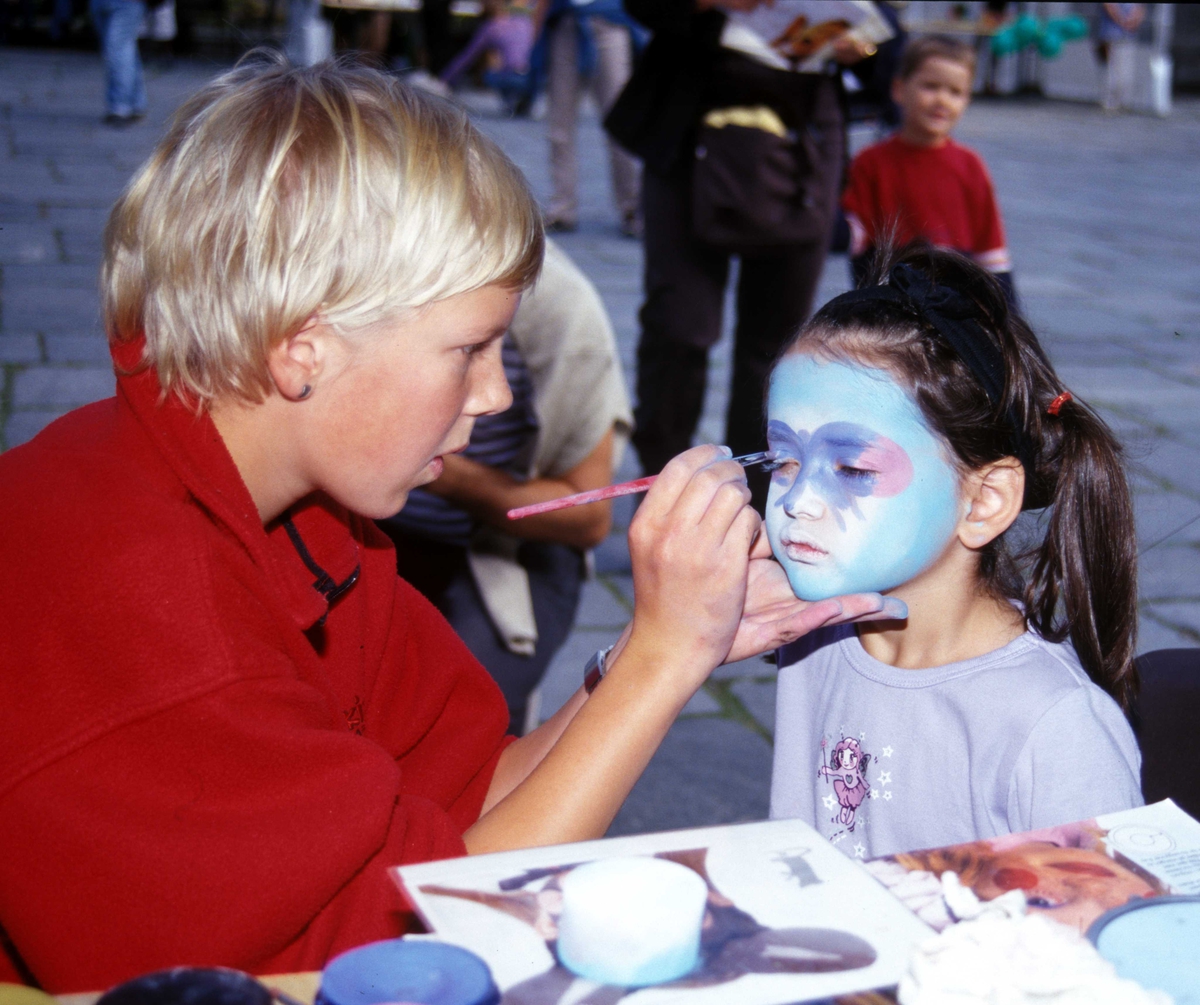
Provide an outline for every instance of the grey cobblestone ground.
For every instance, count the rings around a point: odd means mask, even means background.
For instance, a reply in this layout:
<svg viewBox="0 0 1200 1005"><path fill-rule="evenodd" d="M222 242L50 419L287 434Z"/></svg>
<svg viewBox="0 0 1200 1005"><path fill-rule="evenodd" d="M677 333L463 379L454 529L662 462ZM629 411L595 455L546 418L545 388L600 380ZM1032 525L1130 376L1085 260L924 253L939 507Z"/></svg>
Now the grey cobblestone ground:
<svg viewBox="0 0 1200 1005"><path fill-rule="evenodd" d="M1069 387L1100 406L1129 447L1136 494L1141 560L1141 649L1200 645L1200 235L1197 230L1196 158L1200 152L1200 102L1183 102L1170 120L1104 116L1090 107L1064 104L984 103L970 110L960 136L983 153L992 169L1007 222L1023 304ZM58 414L112 392L113 380L97 315L96 275L104 216L133 168L147 155L171 110L218 67L191 61L149 70L150 120L118 133L99 126L101 75L97 56L0 48L0 449L23 443ZM766 814L774 698L772 667L756 660L721 669L689 705L618 817L614 833L759 818ZM581 129L582 227L559 240L597 284L613 317L627 374L633 373L641 261L638 243L619 237L608 202L606 162L595 117L586 115ZM623 536L632 504L623 502L613 535L597 553L598 578L586 586L578 625L542 685L546 715L575 688L586 655L613 640L631 610L632 588ZM479 122L524 169L540 198L549 194L543 124L499 118L485 99L470 101ZM715 351L701 435L720 441L729 362L727 341ZM847 288L844 260L833 259L822 282L822 299ZM627 456L618 475L635 476L635 461Z"/></svg>

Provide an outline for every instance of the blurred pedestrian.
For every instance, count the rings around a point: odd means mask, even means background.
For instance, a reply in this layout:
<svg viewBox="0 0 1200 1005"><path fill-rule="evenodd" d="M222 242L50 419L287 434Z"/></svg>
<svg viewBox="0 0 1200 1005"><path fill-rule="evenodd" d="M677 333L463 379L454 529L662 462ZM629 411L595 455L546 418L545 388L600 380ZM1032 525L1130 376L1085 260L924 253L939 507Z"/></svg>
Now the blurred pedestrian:
<svg viewBox="0 0 1200 1005"><path fill-rule="evenodd" d="M146 18L147 6L143 0L91 0L90 11L100 42L105 68L105 97L106 113L103 120L105 124L117 127L127 126L146 116L147 104L142 64L138 49L138 38Z"/></svg>
<svg viewBox="0 0 1200 1005"><path fill-rule="evenodd" d="M547 131L549 140L552 193L545 218L548 231L573 231L579 226L577 135L579 105L585 91L590 93L602 117L607 114L631 75L633 60L633 33L636 29L624 11L620 0L538 0L536 22L545 34L548 64L547 97ZM610 140L608 146L612 192L622 232L631 238L640 234L638 162Z"/></svg>
<svg viewBox="0 0 1200 1005"><path fill-rule="evenodd" d="M1136 69L1136 37L1146 15L1146 5L1139 3L1104 3L1099 5L1096 33L1098 57L1106 69L1102 101L1103 109L1108 112L1116 112L1131 106Z"/></svg>
<svg viewBox="0 0 1200 1005"><path fill-rule="evenodd" d="M548 240L542 274L535 288L524 296L501 350L514 404L504 413L477 418L466 452L446 457L442 476L424 489L413 490L403 511L380 524L396 543L398 572L432 601L500 686L509 707L510 730L519 735L535 723L527 707L527 699L572 628L585 574L585 552L605 539L611 522L611 503L604 502L511 522L505 515L510 508L608 485L629 433L632 418L611 324L596 289L561 248Z"/></svg>
<svg viewBox="0 0 1200 1005"><path fill-rule="evenodd" d="M856 282L867 274L875 249L882 244L905 244L918 238L968 255L1002 281L1011 302L1014 298L1010 258L994 189L984 161L976 152L955 142L950 135L969 103L976 56L973 46L950 36L925 35L912 39L905 49L893 87L893 97L901 111L901 128L891 137L860 152L852 162L842 202L851 230L851 265Z"/></svg>
<svg viewBox="0 0 1200 1005"><path fill-rule="evenodd" d="M168 65L174 53L174 43L177 33L176 6L175 0L158 0L158 2L147 3L147 14L140 37L146 40L143 44L148 47L148 58L152 61L157 60Z"/></svg>
<svg viewBox="0 0 1200 1005"><path fill-rule="evenodd" d="M442 82L451 87L482 55L488 59L488 65L484 72L484 83L500 95L510 114L526 114L532 101L532 77L530 71L530 55L533 47L535 30L531 13L526 7L501 0L485 0L484 8L485 18L465 48L457 55L440 75Z"/></svg>
<svg viewBox="0 0 1200 1005"><path fill-rule="evenodd" d="M766 378L776 355L810 311L829 245L844 160L844 129L840 75L826 62L818 72L797 72L768 65L720 43L729 12L754 10L757 0L628 0L629 13L654 33L629 82L605 123L611 135L642 159L645 266L633 441L646 474L659 472L671 457L688 448L700 417L705 394L709 350L720 338L731 255L740 255L732 381L724 442L737 454L765 449L763 395ZM837 61L851 65L876 49L845 36L835 47ZM767 477L748 473L757 504L765 502Z"/></svg>

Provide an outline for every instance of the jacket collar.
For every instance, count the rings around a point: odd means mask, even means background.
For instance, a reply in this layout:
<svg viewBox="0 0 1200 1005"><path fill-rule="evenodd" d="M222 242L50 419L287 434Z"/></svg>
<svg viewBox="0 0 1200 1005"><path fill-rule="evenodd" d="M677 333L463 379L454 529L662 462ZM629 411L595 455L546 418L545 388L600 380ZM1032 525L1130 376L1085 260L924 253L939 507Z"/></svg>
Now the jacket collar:
<svg viewBox="0 0 1200 1005"><path fill-rule="evenodd" d="M112 346L119 403L129 409L160 455L197 503L244 547L273 588L296 626L304 631L323 622L332 603L353 586L357 578L360 556L349 513L319 492L297 503L289 512L265 529L253 500L225 444L206 410L197 410L173 394L164 395L154 370L144 364L144 337Z"/></svg>

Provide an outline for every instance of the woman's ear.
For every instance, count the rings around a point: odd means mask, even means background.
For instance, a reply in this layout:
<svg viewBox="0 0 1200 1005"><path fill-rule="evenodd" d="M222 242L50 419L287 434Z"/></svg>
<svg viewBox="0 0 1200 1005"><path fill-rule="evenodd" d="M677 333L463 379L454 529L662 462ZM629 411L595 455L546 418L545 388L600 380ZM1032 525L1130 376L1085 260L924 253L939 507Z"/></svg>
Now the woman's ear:
<svg viewBox="0 0 1200 1005"><path fill-rule="evenodd" d="M974 550L984 547L1008 529L1022 510L1025 487L1025 472L1020 462L1014 457L1005 457L972 471L964 480L964 492L967 511L957 527L957 537L965 547Z"/></svg>
<svg viewBox="0 0 1200 1005"><path fill-rule="evenodd" d="M328 372L334 347L331 343L338 336L313 315L299 331L278 343L269 350L267 360L268 369L275 386L284 398L294 401L306 399L315 391L323 374Z"/></svg>

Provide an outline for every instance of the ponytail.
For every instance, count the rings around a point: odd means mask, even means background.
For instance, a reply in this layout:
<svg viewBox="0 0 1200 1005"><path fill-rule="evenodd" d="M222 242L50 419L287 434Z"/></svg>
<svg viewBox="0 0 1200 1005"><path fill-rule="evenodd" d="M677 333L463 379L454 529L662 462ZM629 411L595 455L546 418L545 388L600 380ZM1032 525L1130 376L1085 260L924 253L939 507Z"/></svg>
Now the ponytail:
<svg viewBox="0 0 1200 1005"><path fill-rule="evenodd" d="M1128 711L1137 692L1137 678L1133 663L1137 616L1137 552L1133 510L1121 460L1121 449L1109 427L1087 406L1073 399L1063 403L1057 415L1044 417L1039 466L1054 489L1046 536L1033 552L1029 579L1024 591L1027 620L1040 635L1054 642L1068 636L1089 676Z"/></svg>
<svg viewBox="0 0 1200 1005"><path fill-rule="evenodd" d="M1137 620L1136 539L1131 500L1117 440L1102 418L1064 390L1032 329L1009 306L1003 289L993 276L962 255L915 244L897 254L881 249L868 288L830 300L801 330L792 344L855 358L889 369L910 388L928 424L949 444L963 470L973 470L1005 457L1018 457L1026 474L1025 510L1047 509L1044 537L1022 550L1009 541L1021 532L1011 528L981 550L979 572L983 586L994 596L1024 603L1027 625L1051 642L1070 639L1088 676L1128 711L1138 688L1133 659ZM913 270L920 274L922 290L914 289Z"/></svg>

